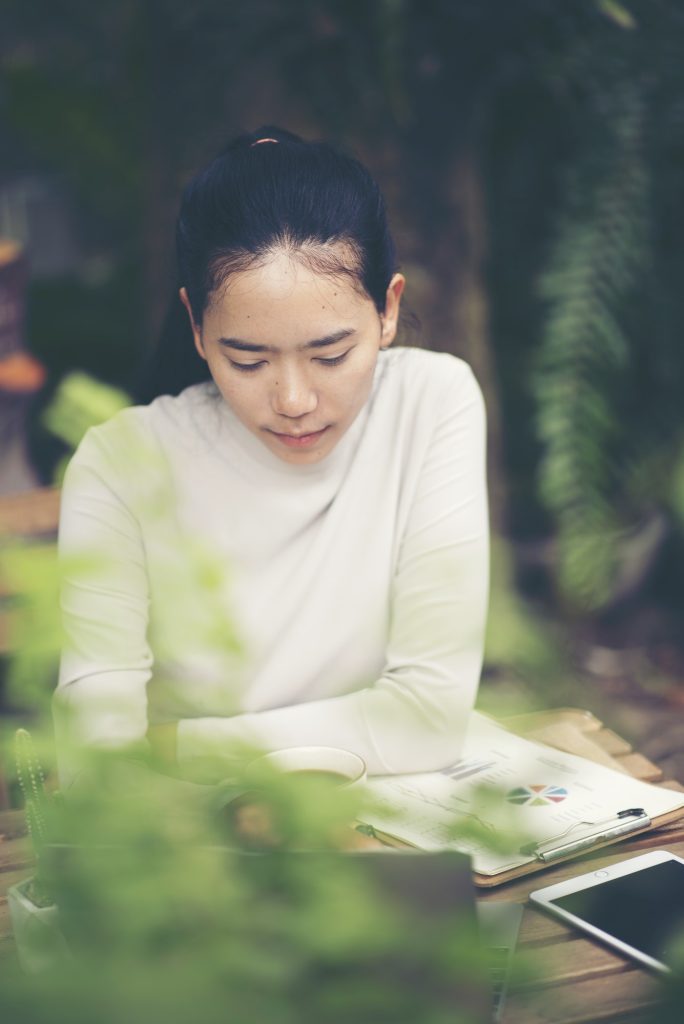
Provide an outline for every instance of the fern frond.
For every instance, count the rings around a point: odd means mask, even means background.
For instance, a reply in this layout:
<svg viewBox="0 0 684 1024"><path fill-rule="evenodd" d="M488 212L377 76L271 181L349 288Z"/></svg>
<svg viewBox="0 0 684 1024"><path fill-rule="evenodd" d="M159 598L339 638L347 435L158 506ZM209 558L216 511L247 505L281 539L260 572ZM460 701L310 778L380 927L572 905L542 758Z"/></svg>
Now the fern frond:
<svg viewBox="0 0 684 1024"><path fill-rule="evenodd" d="M539 435L545 447L540 467L540 494L557 522L560 554L559 582L567 597L585 607L598 607L609 598L616 571L621 526L614 498L619 486L619 469L612 453L622 425L613 400L620 377L630 367L630 344L621 320L621 312L649 261L647 196L648 176L642 150L643 103L637 88L622 86L603 140L603 151L582 157L569 179L566 203L548 265L538 287L548 309L533 385Z"/></svg>

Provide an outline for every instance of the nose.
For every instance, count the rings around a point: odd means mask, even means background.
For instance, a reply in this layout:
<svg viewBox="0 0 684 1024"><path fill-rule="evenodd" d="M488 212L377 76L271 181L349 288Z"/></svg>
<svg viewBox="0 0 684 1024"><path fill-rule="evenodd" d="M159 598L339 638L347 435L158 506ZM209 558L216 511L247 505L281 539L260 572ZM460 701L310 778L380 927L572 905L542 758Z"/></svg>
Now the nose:
<svg viewBox="0 0 684 1024"><path fill-rule="evenodd" d="M273 385L271 397L271 407L276 414L290 418L299 418L314 411L318 403L318 397L316 392L307 382L305 374L295 369L280 369Z"/></svg>

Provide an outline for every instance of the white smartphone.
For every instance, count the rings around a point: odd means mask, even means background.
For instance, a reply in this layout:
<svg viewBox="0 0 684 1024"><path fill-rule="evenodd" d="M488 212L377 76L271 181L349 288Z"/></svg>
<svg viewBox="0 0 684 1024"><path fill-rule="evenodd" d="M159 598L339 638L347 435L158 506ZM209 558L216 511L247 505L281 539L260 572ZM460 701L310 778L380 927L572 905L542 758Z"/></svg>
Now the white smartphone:
<svg viewBox="0 0 684 1024"><path fill-rule="evenodd" d="M677 964L680 968L684 959L684 859L665 851L653 851L530 893L531 902L657 971L668 972Z"/></svg>

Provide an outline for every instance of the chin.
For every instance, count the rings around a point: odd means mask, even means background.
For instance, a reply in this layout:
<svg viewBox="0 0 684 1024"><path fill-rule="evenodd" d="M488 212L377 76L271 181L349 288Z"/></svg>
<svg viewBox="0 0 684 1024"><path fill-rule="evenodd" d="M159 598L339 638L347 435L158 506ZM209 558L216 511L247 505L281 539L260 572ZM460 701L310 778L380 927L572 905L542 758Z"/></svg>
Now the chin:
<svg viewBox="0 0 684 1024"><path fill-rule="evenodd" d="M274 452L281 460L288 463L297 465L314 464L320 461L328 455L332 448L326 446L325 450L316 450L275 451Z"/></svg>

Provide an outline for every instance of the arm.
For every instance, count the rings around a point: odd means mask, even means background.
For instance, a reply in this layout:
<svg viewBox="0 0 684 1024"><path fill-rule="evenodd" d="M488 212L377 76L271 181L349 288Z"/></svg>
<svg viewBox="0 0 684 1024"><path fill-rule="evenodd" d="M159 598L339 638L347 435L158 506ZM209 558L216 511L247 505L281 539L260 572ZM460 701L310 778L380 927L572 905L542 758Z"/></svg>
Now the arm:
<svg viewBox="0 0 684 1024"><path fill-rule="evenodd" d="M143 547L137 520L105 480L100 468L102 457L91 437L87 437L69 466L62 489L59 542L62 571L61 599L64 640L58 685L53 704L63 787L75 769L70 765L74 752L82 746L130 747L144 742L147 726L146 686L152 671L152 655L146 639L148 619L148 586Z"/></svg>
<svg viewBox="0 0 684 1024"><path fill-rule="evenodd" d="M371 773L431 770L456 760L475 697L481 668L488 588L488 531L485 474L485 422L482 398L473 377L468 374L450 399L437 426L419 481L401 546L395 575L386 665L381 678L367 688L343 696L231 717L186 719L178 724L177 753L181 765L225 759L242 746L264 749L316 744L346 747L363 755Z"/></svg>

